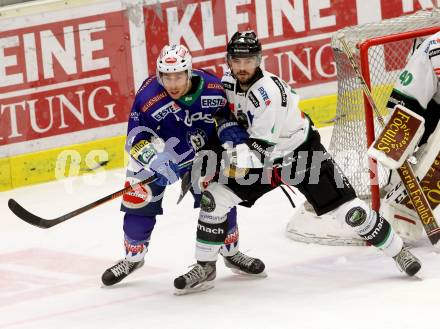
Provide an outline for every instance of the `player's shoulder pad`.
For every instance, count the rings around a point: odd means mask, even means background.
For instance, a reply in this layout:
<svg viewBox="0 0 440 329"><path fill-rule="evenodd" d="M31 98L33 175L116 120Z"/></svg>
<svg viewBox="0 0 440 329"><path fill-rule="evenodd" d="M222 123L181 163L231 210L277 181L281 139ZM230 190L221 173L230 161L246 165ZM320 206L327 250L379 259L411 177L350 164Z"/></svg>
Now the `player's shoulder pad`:
<svg viewBox="0 0 440 329"><path fill-rule="evenodd" d="M143 93L148 89L154 89L162 87L163 90L163 88L159 83L156 75L151 75L153 76L149 76L146 80L145 79L142 83L136 94L137 95Z"/></svg>
<svg viewBox="0 0 440 329"><path fill-rule="evenodd" d="M164 99L171 99L170 97L164 88L158 81L155 76L151 81L147 79L139 90L135 98L135 102L140 112L148 112L157 108L164 103Z"/></svg>
<svg viewBox="0 0 440 329"><path fill-rule="evenodd" d="M282 107L287 107L287 100L290 87L282 80L278 77L268 72L263 71L263 78L259 79L251 88L255 95L264 102L264 106L268 106L272 103L278 104Z"/></svg>
<svg viewBox="0 0 440 329"><path fill-rule="evenodd" d="M247 97L255 108L263 109L270 105L273 101L274 98L270 96L270 91L267 87L267 80L266 83L264 78L262 78L252 85L249 90L247 94Z"/></svg>

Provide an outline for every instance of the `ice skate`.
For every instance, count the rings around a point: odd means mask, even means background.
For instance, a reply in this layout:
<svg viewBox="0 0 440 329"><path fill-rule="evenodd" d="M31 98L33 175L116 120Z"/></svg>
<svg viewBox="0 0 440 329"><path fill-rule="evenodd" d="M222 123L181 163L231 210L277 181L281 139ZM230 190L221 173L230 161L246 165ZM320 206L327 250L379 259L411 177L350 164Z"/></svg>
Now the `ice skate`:
<svg viewBox="0 0 440 329"><path fill-rule="evenodd" d="M213 288L214 286L213 280L215 279L216 275L216 266L215 262L201 262L194 265L192 269L187 273L179 277L174 280L175 292L176 295L180 295L192 293L199 292Z"/></svg>
<svg viewBox="0 0 440 329"><path fill-rule="evenodd" d="M264 263L259 259L248 256L239 251L234 256L224 257L224 260L226 267L230 268L233 273L244 275L249 275L259 277L265 277L268 275L264 271L265 267Z"/></svg>
<svg viewBox="0 0 440 329"><path fill-rule="evenodd" d="M102 281L104 285L109 286L116 284L122 280L130 274L144 265L144 260L137 262L131 262L125 259L123 259L105 271L102 276Z"/></svg>
<svg viewBox="0 0 440 329"><path fill-rule="evenodd" d="M408 247L404 246L400 252L395 256L393 258L395 261L399 269L403 272L410 276L414 276L420 269L421 267L421 263L418 258L417 258L410 252Z"/></svg>

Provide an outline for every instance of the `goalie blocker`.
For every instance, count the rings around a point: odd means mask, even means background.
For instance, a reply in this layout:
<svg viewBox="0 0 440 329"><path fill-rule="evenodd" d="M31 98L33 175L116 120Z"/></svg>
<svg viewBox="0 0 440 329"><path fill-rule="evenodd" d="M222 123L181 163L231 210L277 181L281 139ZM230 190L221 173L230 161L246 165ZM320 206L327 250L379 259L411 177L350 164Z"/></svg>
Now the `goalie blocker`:
<svg viewBox="0 0 440 329"><path fill-rule="evenodd" d="M402 166L404 162L414 151L424 132L424 118L399 104L394 107L394 110L382 130L379 136L369 148L367 153L371 157L375 159L391 169L396 169Z"/></svg>

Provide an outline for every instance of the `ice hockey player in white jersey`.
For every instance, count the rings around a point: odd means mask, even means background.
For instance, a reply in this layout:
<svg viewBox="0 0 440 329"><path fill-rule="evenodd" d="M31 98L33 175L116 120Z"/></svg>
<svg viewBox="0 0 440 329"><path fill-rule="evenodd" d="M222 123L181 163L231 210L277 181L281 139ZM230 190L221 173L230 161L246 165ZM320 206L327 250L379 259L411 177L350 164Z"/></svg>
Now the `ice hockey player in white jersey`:
<svg viewBox="0 0 440 329"><path fill-rule="evenodd" d="M389 99L387 107L393 109L396 104L402 105L425 118L425 131L419 143L419 148L415 155L417 159L417 163L414 168L415 173L419 177L421 186L425 193L437 220L440 220L440 210L437 206L440 202L440 155L440 132L437 128L440 116L440 90L439 86L440 66L440 31L424 40L415 50L408 60L407 64L400 74ZM394 228L412 243L425 235L419 219L407 196L403 184L395 182L391 191L381 203L381 210L390 220Z"/></svg>
<svg viewBox="0 0 440 329"><path fill-rule="evenodd" d="M362 238L383 251L385 255L393 258L400 269L410 276L416 274L421 267L421 263L403 244L402 240L393 230L387 221L356 196L354 189L322 145L319 134L308 117L302 113L298 107L299 97L285 82L276 76L261 69L261 44L253 31L235 33L227 45L227 62L231 72L226 73L222 80L231 109L238 123L219 123L219 135L222 143L237 144L229 132L235 129L245 129L249 135L248 139L227 151L228 157L223 173L229 179L212 183L203 193L197 228L196 255L197 263L189 272L175 279L174 284L177 293L181 294L212 288L216 270L216 262L220 246L220 242L224 240L224 227L228 212L235 206L239 204L251 207L260 196L283 184L294 186L306 197L318 215L333 212L335 217L347 223Z"/></svg>

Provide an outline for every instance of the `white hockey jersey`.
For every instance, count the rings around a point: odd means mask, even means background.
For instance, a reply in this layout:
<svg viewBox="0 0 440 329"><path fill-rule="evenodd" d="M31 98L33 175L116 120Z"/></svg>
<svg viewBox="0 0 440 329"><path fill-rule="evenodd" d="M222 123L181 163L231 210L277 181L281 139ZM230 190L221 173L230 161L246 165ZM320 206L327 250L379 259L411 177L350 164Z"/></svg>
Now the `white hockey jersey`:
<svg viewBox="0 0 440 329"><path fill-rule="evenodd" d="M413 54L399 77L394 89L403 94L417 100L420 105L425 109L427 108L427 104L433 99L437 104L440 104L440 90L439 86L440 68L440 32L438 32L426 39Z"/></svg>
<svg viewBox="0 0 440 329"><path fill-rule="evenodd" d="M264 70L257 70L257 76L255 81L246 92L242 91L240 87L229 71L225 72L222 81L230 106L231 110L239 122L246 127L249 134L249 138L259 140L273 146L273 150L270 155L271 160L281 158L285 155L293 151L305 141L308 135L311 124L309 119L300 111L298 104L300 98L288 84L276 76Z"/></svg>

